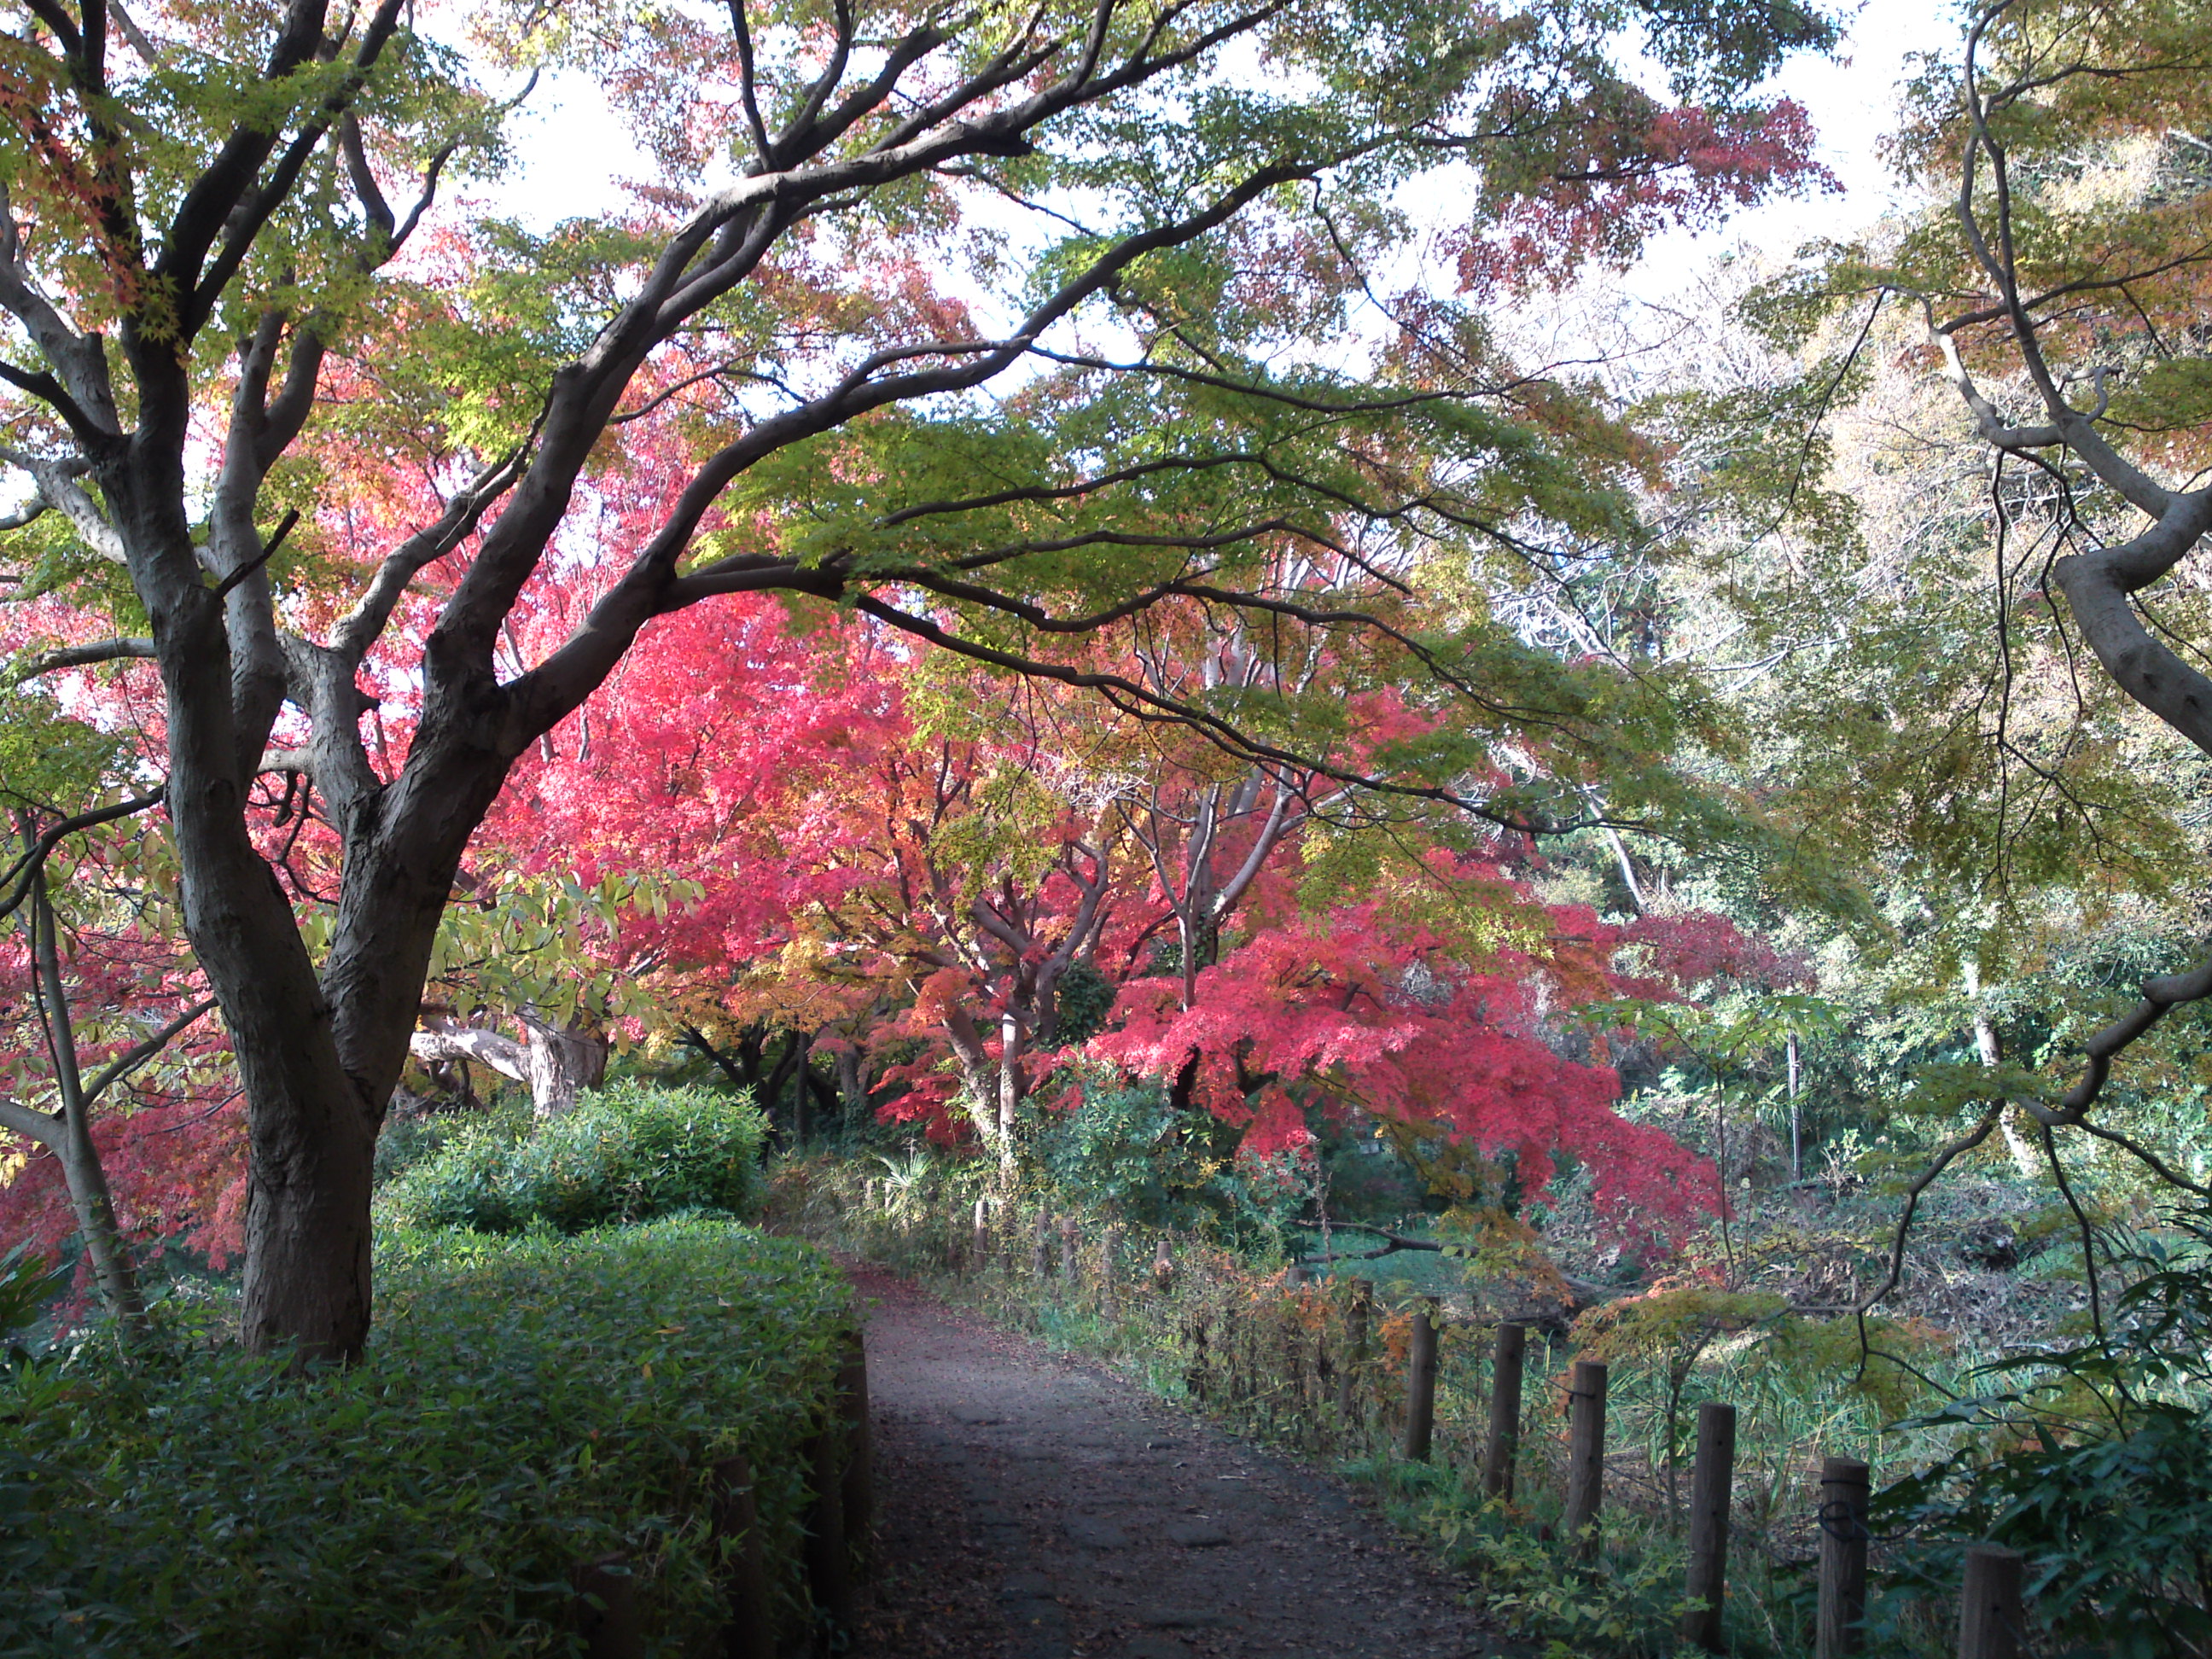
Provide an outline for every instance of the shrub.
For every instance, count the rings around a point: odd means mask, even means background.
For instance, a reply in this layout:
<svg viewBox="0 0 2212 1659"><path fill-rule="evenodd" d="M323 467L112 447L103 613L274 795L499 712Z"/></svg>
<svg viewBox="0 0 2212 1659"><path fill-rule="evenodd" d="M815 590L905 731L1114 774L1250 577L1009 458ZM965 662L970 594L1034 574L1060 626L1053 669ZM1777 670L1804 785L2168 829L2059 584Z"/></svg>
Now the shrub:
<svg viewBox="0 0 2212 1659"><path fill-rule="evenodd" d="M47 1303L59 1293L69 1279L68 1269L52 1267L43 1258L29 1253L27 1246L20 1243L0 1255L0 1340L11 1339L37 1323L43 1317ZM3 1352L10 1357L21 1353L20 1346L12 1343Z"/></svg>
<svg viewBox="0 0 2212 1659"><path fill-rule="evenodd" d="M380 1188L434 1157L458 1139L484 1133L493 1125L509 1145L528 1134L532 1116L527 1096L509 1095L471 1109L444 1111L413 1117L387 1116L380 1135L374 1154L374 1177Z"/></svg>
<svg viewBox="0 0 2212 1659"><path fill-rule="evenodd" d="M383 1214L403 1224L462 1227L484 1232L509 1232L541 1224L568 1233L611 1223L704 1209L746 1217L757 1212L761 1194L760 1158L769 1125L751 1101L694 1087L668 1088L625 1082L587 1096L569 1114L534 1122L501 1115L470 1127L392 1181L383 1195Z"/></svg>
<svg viewBox="0 0 2212 1659"><path fill-rule="evenodd" d="M1108 1213L1139 1225L1205 1231L1249 1244L1274 1240L1310 1194L1310 1178L1295 1155L1267 1161L1239 1155L1239 1132L1201 1109L1176 1109L1158 1086L1115 1087L1096 1080L1087 1085L1076 1110L1045 1107L1033 1111L1024 1127L1027 1156L1043 1187L1060 1203Z"/></svg>
<svg viewBox="0 0 2212 1659"><path fill-rule="evenodd" d="M570 1565L619 1550L635 1562L652 1654L697 1652L721 1618L706 1516L705 1473L714 1458L741 1451L753 1462L770 1571L796 1611L802 1486L798 1443L817 1426L846 1326L847 1288L817 1252L720 1218L692 1217L565 1238L387 1231L377 1245L381 1316L359 1367L289 1378L281 1364L185 1339L129 1368L97 1349L0 1370L0 1651L13 1656L483 1656L581 1653L568 1624Z"/></svg>

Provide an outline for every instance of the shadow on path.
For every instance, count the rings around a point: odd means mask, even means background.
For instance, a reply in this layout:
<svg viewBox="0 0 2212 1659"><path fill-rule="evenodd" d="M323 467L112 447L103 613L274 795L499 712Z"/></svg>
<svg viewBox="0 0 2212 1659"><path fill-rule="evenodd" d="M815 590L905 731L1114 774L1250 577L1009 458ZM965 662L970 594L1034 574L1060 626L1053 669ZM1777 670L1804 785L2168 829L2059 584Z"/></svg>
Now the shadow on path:
<svg viewBox="0 0 2212 1659"><path fill-rule="evenodd" d="M861 1267L853 1275L867 1303L881 1559L853 1653L863 1659L931 1659L943 1654L1014 1659L1468 1659L1501 1651L1477 1614L1456 1603L1453 1583L1402 1542L1355 1487L1221 1433L1110 1373L952 1311L902 1282Z"/></svg>

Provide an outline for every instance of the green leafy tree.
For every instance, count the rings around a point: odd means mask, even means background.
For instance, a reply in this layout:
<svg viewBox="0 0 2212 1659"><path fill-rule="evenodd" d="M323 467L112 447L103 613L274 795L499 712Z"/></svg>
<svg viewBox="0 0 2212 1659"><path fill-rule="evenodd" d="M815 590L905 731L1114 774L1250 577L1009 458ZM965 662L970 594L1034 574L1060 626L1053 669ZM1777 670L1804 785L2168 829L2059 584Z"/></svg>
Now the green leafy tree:
<svg viewBox="0 0 2212 1659"><path fill-rule="evenodd" d="M464 52L416 31L404 0L339 15L319 0L226 10L29 0L5 13L11 96L0 152L0 309L8 313L9 463L34 491L14 573L96 617L42 665L150 659L162 686L155 753L181 865L185 926L234 1043L253 1140L242 1322L249 1345L353 1356L370 1322L368 1184L376 1128L404 1065L449 885L514 760L580 705L658 617L729 593L774 590L851 606L886 629L1017 672L1059 676L1258 759L1296 753L1307 725L1342 719L1341 702L1165 693L1057 656L1057 641L1133 621L1173 594L1331 638L1386 679L1415 672L1458 714L1455 742L1405 757L1382 783L1540 824L1547 791L1468 792L1475 763L1510 739L1537 780L1604 767L1612 726L1661 689L1533 652L1484 616L1462 577L1469 559L1604 546L1633 520L1620 486L1634 447L1577 391L1505 357L1474 301L1515 273L1627 254L1650 229L1809 175L1801 113L1747 105L1741 90L1830 27L1790 0L1730 9L1548 0L1506 11L1285 0L931 9L738 3L731 9L481 6L452 20ZM438 221L440 184L517 160L501 121L526 64L594 76L655 158L636 212L544 234ZM256 834L255 779L273 769L310 789L336 844L333 921L313 949ZM1395 204L1424 175L1455 184L1455 269L1376 312L1377 274L1431 236ZM1632 22L1678 87L1669 110L1615 61ZM676 477L649 514L626 514L625 455ZM1284 550L1343 551L1321 570Z"/></svg>

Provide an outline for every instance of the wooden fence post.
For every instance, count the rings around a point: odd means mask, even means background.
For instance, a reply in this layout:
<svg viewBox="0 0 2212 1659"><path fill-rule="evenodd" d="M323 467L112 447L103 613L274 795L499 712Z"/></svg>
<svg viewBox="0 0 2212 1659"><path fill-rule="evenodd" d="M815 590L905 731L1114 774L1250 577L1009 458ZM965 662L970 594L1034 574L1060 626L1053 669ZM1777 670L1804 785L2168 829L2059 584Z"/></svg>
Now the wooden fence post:
<svg viewBox="0 0 2212 1659"><path fill-rule="evenodd" d="M849 1630L854 1619L854 1589L850 1547L846 1529L842 1502L846 1435L833 1399L828 1421L806 1442L806 1461L811 1474L812 1497L805 1547L805 1569L814 1601L836 1630Z"/></svg>
<svg viewBox="0 0 2212 1659"><path fill-rule="evenodd" d="M1402 1449L1407 1460L1425 1462L1430 1458L1433 1425L1435 1391L1438 1365L1437 1297L1425 1297L1413 1316L1407 1379L1407 1403Z"/></svg>
<svg viewBox="0 0 2212 1659"><path fill-rule="evenodd" d="M1852 1457L1828 1457L1823 1461L1820 1487L1819 1526L1819 1591L1816 1659L1846 1659L1862 1650L1867 1574L1868 1515L1870 1487L1869 1465Z"/></svg>
<svg viewBox="0 0 2212 1659"><path fill-rule="evenodd" d="M1522 1395L1527 1328L1523 1324L1501 1324L1497 1331L1492 1394L1482 1472L1482 1491L1486 1498L1500 1498L1509 1500L1513 1497Z"/></svg>
<svg viewBox="0 0 2212 1659"><path fill-rule="evenodd" d="M1100 1299L1102 1312L1109 1318L1118 1314L1118 1296L1117 1281L1122 1232L1119 1225L1110 1225L1104 1230L1100 1246L1099 1261Z"/></svg>
<svg viewBox="0 0 2212 1659"><path fill-rule="evenodd" d="M623 1555L615 1554L575 1565L569 1575L576 1595L575 1615L579 1631L585 1639L587 1659L641 1659L644 1650L634 1577Z"/></svg>
<svg viewBox="0 0 2212 1659"><path fill-rule="evenodd" d="M875 1498L872 1478L872 1436L865 1340L857 1328L848 1334L837 1379L838 1407L845 1443L840 1497L842 1529L854 1554L864 1564L872 1557Z"/></svg>
<svg viewBox="0 0 2212 1659"><path fill-rule="evenodd" d="M1576 1361L1571 1373L1569 1469L1563 1527L1575 1556L1585 1559L1597 1551L1596 1528L1603 1496L1603 1468L1607 1366L1597 1361Z"/></svg>
<svg viewBox="0 0 2212 1659"><path fill-rule="evenodd" d="M1079 1272L1079 1231L1078 1219L1073 1216L1063 1217L1060 1223L1060 1267L1062 1278L1072 1286L1078 1281Z"/></svg>
<svg viewBox="0 0 2212 1659"><path fill-rule="evenodd" d="M1960 1659L2018 1659L2023 1620L2022 1587L2024 1559L2018 1551L1991 1545L1977 1545L1966 1551L1960 1613Z"/></svg>
<svg viewBox="0 0 2212 1659"><path fill-rule="evenodd" d="M1683 1616L1683 1639L1711 1653L1723 1651L1723 1623L1737 1413L1735 1406L1707 1401L1699 1407L1689 1528L1689 1555L1686 1583L1687 1596L1705 1605Z"/></svg>
<svg viewBox="0 0 2212 1659"><path fill-rule="evenodd" d="M1351 1300L1346 1313L1346 1338L1345 1359L1338 1378L1336 1408L1340 1419L1349 1419L1353 1409L1356 1383L1367 1358L1374 1285L1372 1280L1354 1278L1351 1283Z"/></svg>
<svg viewBox="0 0 2212 1659"><path fill-rule="evenodd" d="M1201 1315L1189 1318L1186 1322L1185 1333L1188 1340L1188 1356L1184 1375L1187 1391L1192 1399L1203 1404L1212 1394L1209 1366L1208 1321Z"/></svg>
<svg viewBox="0 0 2212 1659"><path fill-rule="evenodd" d="M1158 1242L1152 1269L1152 1280L1156 1290L1163 1294L1172 1290L1175 1273L1172 1246L1170 1239L1164 1236Z"/></svg>
<svg viewBox="0 0 2212 1659"><path fill-rule="evenodd" d="M718 1540L738 1540L723 1569L728 1612L718 1659L776 1659L775 1623L750 1462L741 1455L718 1460L712 1467L712 1535Z"/></svg>
<svg viewBox="0 0 2212 1659"><path fill-rule="evenodd" d="M975 1200L973 1210L971 1235L972 1247L972 1270L980 1273L988 1263L991 1246L991 1236L988 1222L988 1199L980 1197Z"/></svg>
<svg viewBox="0 0 2212 1659"><path fill-rule="evenodd" d="M1048 1244L1052 1226L1052 1221L1048 1207L1041 1206L1036 1215L1030 1253L1030 1270L1032 1278L1041 1280L1048 1277L1049 1270L1049 1254Z"/></svg>

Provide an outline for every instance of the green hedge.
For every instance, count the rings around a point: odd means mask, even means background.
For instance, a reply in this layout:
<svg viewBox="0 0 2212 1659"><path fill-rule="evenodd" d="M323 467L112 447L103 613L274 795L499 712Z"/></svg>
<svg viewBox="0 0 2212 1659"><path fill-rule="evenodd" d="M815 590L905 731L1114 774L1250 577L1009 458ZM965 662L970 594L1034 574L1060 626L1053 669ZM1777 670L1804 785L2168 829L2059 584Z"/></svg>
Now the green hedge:
<svg viewBox="0 0 2212 1659"><path fill-rule="evenodd" d="M624 1082L585 1096L572 1112L538 1122L501 1114L469 1127L388 1183L381 1198L381 1213L398 1224L464 1227L483 1232L513 1232L540 1223L563 1232L690 1211L714 1210L743 1217L757 1212L761 1194L760 1157L769 1128L763 1115L748 1100L697 1088L672 1088Z"/></svg>
<svg viewBox="0 0 2212 1659"><path fill-rule="evenodd" d="M0 1370L0 1651L11 1656L474 1656L580 1653L568 1621L570 1566L619 1550L637 1562L653 1654L697 1652L721 1616L706 1520L706 1470L714 1457L743 1451L755 1466L767 1553L791 1619L800 1614L799 1443L817 1425L850 1316L848 1287L817 1252L720 1218L690 1217L568 1238L399 1231L379 1240L380 1317L362 1364L290 1379L276 1364L190 1340L132 1369L89 1352Z"/></svg>

